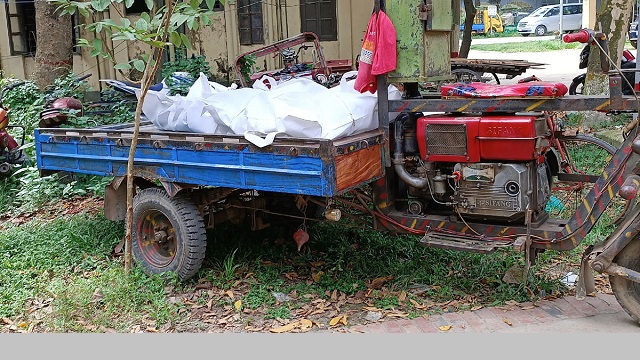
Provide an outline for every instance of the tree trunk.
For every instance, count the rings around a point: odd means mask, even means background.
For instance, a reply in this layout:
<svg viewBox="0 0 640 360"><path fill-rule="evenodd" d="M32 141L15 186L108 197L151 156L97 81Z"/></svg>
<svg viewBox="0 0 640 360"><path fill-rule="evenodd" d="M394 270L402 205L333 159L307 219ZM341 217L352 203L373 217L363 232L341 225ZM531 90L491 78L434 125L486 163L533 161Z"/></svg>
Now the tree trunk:
<svg viewBox="0 0 640 360"><path fill-rule="evenodd" d="M611 60L610 69L614 70L620 66L621 58L626 39L626 35L629 23L629 14L633 11L634 0L603 0L596 16L597 20L595 31L603 32L607 37L607 41ZM600 95L609 93L609 76L601 71L600 52L599 46L592 45L590 53L586 80L584 89L584 93L590 95Z"/></svg>
<svg viewBox="0 0 640 360"><path fill-rule="evenodd" d="M470 50L471 42L472 25L477 12L476 8L474 5L473 0L464 0L465 15L464 28L462 35L462 40L458 56L461 58L467 58Z"/></svg>
<svg viewBox="0 0 640 360"><path fill-rule="evenodd" d="M34 80L37 86L43 90L48 86L54 83L55 78L68 74L72 69L72 23L70 15L61 16L55 12L57 6L45 0L35 0L36 24L36 48Z"/></svg>

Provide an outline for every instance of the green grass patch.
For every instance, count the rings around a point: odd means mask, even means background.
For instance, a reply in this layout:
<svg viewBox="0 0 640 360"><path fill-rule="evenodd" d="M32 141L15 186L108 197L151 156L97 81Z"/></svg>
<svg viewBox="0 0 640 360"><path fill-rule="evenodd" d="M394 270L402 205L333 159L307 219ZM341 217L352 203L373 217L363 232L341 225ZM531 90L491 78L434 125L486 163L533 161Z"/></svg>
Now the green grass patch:
<svg viewBox="0 0 640 360"><path fill-rule="evenodd" d="M493 51L507 53L530 52L543 52L561 50L582 48L585 44L577 43L564 43L562 40L541 40L518 42L512 42L497 44L473 44L473 40L471 46L470 50L487 51Z"/></svg>

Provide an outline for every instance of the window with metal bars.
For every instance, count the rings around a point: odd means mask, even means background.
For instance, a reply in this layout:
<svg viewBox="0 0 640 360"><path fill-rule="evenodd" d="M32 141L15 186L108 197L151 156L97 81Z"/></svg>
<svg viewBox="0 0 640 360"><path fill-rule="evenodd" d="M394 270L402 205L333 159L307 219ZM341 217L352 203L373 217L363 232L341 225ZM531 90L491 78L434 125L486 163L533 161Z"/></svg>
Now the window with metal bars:
<svg viewBox="0 0 640 360"><path fill-rule="evenodd" d="M35 1L29 1L19 0L17 1L9 1L5 2L10 49L11 55L35 56L36 50L36 35L35 12ZM78 26L78 15L77 13L72 16L72 35L73 47L72 51L75 53L80 53L80 47L76 45L77 41L80 36Z"/></svg>
<svg viewBox="0 0 640 360"><path fill-rule="evenodd" d="M264 44L263 12L262 11L262 1L254 0L238 0L237 3L238 21L240 40L240 44L245 45L260 44Z"/></svg>
<svg viewBox="0 0 640 360"><path fill-rule="evenodd" d="M321 41L337 41L337 13L336 0L301 0L300 5L302 32L312 32L316 34Z"/></svg>
<svg viewBox="0 0 640 360"><path fill-rule="evenodd" d="M36 47L35 5L34 1L6 1L5 5L11 55L20 55L35 56Z"/></svg>

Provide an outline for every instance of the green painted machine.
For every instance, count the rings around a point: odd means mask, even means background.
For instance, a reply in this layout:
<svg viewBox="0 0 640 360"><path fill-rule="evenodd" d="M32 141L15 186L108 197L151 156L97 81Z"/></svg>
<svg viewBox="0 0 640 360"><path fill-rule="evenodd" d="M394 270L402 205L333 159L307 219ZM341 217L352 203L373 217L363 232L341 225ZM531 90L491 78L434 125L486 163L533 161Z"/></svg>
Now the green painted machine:
<svg viewBox="0 0 640 360"><path fill-rule="evenodd" d="M397 70L387 74L388 83L417 83L441 81L451 79L451 52L457 52L457 47L452 51L453 38L457 41L454 31L458 25L454 25L454 18L460 18L454 14L451 0L388 0L386 4L385 11L395 26L397 35Z"/></svg>

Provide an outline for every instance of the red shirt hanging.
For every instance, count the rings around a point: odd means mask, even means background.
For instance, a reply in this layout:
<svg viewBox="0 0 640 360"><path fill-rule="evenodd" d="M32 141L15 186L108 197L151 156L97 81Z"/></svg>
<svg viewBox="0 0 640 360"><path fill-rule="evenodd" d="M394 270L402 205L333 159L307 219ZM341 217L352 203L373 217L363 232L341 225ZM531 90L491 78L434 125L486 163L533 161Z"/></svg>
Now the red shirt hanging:
<svg viewBox="0 0 640 360"><path fill-rule="evenodd" d="M359 61L359 65L357 77L354 83L354 88L361 93L368 91L375 93L377 89L376 76L382 74L395 70L397 57L396 50L396 31L391 21L383 11L379 11L373 13L369 21L363 43Z"/></svg>

